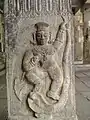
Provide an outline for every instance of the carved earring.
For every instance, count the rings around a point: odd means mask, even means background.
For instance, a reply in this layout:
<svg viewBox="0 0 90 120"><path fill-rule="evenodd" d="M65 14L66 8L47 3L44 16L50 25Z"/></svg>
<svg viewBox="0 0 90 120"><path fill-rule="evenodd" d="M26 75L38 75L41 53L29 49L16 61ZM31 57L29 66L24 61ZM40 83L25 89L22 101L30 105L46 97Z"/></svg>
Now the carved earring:
<svg viewBox="0 0 90 120"><path fill-rule="evenodd" d="M35 33L32 33L33 38L33 42L34 41L36 37Z"/></svg>
<svg viewBox="0 0 90 120"><path fill-rule="evenodd" d="M49 32L49 39L48 43L51 44L52 43L51 36L51 32Z"/></svg>
<svg viewBox="0 0 90 120"><path fill-rule="evenodd" d="M34 33L32 33L33 40L29 41L34 45L36 45L36 34Z"/></svg>

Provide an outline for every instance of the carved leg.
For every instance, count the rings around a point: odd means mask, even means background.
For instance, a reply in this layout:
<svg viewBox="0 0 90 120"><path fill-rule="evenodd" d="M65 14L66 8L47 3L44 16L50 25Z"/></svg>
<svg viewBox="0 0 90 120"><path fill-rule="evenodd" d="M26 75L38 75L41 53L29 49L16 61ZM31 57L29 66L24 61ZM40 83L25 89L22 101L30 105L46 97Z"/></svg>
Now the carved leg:
<svg viewBox="0 0 90 120"><path fill-rule="evenodd" d="M37 83L39 84L36 84L33 90L30 94L30 97L33 99L35 99L38 92L39 93L40 92L42 87L42 83Z"/></svg>
<svg viewBox="0 0 90 120"><path fill-rule="evenodd" d="M52 81L50 89L47 94L47 96L55 100L59 100L60 96L60 92L62 87L63 81L63 70L56 66L52 66L49 70L49 72L48 72L50 77Z"/></svg>
<svg viewBox="0 0 90 120"><path fill-rule="evenodd" d="M29 71L26 75L27 80L35 85L35 86L33 90L30 94L30 96L33 100L34 99L36 98L36 94L41 91L41 90L43 83L41 79L37 76L37 74L31 71Z"/></svg>

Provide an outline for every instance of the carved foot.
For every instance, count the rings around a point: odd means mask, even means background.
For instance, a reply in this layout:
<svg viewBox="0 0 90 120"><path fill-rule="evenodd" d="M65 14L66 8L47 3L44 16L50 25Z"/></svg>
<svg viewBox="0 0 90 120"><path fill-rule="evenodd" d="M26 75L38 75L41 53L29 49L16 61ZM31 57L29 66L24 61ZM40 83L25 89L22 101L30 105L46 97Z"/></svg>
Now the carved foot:
<svg viewBox="0 0 90 120"><path fill-rule="evenodd" d="M35 92L31 92L30 94L30 98L34 100L38 97L37 96Z"/></svg>
<svg viewBox="0 0 90 120"><path fill-rule="evenodd" d="M36 104L40 105L40 99L39 101L38 96L36 92L31 92L29 98L30 96L30 100L31 98Z"/></svg>
<svg viewBox="0 0 90 120"><path fill-rule="evenodd" d="M36 118L40 118L40 114L39 113L35 113L35 116Z"/></svg>
<svg viewBox="0 0 90 120"><path fill-rule="evenodd" d="M54 100L59 100L60 96L54 92L50 91L48 91L47 95L48 97L53 99Z"/></svg>

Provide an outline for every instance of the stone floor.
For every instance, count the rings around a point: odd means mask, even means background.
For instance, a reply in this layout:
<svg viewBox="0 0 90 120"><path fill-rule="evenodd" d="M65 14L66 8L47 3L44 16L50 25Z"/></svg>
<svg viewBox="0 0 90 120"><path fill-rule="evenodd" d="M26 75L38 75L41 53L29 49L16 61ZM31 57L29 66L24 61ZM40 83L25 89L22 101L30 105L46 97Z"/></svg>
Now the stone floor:
<svg viewBox="0 0 90 120"><path fill-rule="evenodd" d="M75 85L76 89L76 103L77 113L79 120L90 120L90 70L86 70L82 71L76 72L76 87Z"/></svg>
<svg viewBox="0 0 90 120"><path fill-rule="evenodd" d="M90 70L82 70L84 71L80 71L76 72L76 103L78 119L81 120L90 120ZM7 120L7 99L6 90L6 86L5 75L2 75L0 78L0 120Z"/></svg>

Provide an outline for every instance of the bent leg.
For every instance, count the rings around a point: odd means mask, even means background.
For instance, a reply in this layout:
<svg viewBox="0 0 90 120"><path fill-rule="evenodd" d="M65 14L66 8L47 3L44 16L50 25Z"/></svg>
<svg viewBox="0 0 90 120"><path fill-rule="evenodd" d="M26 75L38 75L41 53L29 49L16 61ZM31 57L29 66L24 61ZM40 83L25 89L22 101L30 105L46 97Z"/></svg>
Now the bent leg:
<svg viewBox="0 0 90 120"><path fill-rule="evenodd" d="M32 71L30 71L26 73L26 79L30 82L35 85L34 89L33 90L30 94L30 96L31 96L41 91L41 90L43 83L41 79L37 76L37 74Z"/></svg>
<svg viewBox="0 0 90 120"><path fill-rule="evenodd" d="M58 67L60 66L55 65L51 67L50 67L48 71L48 73L50 77L52 82L51 81L51 85L50 89L47 94L48 96L49 97L55 100L59 100L60 94L62 88L63 82L63 69L61 68Z"/></svg>

